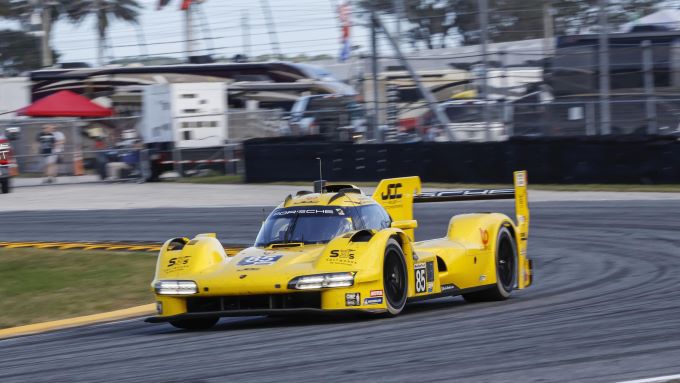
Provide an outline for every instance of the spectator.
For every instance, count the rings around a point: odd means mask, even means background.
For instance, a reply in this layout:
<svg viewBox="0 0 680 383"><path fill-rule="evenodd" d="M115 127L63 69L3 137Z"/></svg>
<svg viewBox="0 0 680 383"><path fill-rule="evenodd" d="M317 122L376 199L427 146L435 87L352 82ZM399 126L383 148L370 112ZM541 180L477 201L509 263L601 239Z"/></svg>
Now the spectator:
<svg viewBox="0 0 680 383"><path fill-rule="evenodd" d="M44 161L44 171L45 179L42 183L52 183L56 181L56 169L57 156L55 153L56 138L54 134L54 125L45 125L37 137L37 141L39 145L39 149Z"/></svg>
<svg viewBox="0 0 680 383"><path fill-rule="evenodd" d="M55 138L54 153L57 157L56 164L63 163L63 158L61 153L65 152L64 151L65 143L65 135L61 132L55 128L53 134ZM58 176L58 166L55 172Z"/></svg>

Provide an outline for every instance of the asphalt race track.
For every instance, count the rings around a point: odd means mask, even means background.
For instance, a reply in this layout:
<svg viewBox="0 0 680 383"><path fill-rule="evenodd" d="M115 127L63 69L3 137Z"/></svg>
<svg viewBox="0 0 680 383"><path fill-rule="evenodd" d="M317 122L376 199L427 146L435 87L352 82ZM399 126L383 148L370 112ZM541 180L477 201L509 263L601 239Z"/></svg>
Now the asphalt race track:
<svg viewBox="0 0 680 383"><path fill-rule="evenodd" d="M205 382L354 381L483 382L526 381L608 382L680 373L680 200L668 201L533 202L529 253L535 259L536 281L532 288L514 294L510 301L468 305L460 298L448 298L411 305L400 317L389 319L343 318L247 318L223 319L213 331L184 332L163 324L151 325L137 319L0 341L0 382L80 381ZM216 230L224 243L250 243L262 219L261 208L225 208L11 213L3 214L4 225L0 240L159 240L178 235ZM448 219L454 212L499 210L512 213L511 201L479 203L418 205L421 239L443 234Z"/></svg>

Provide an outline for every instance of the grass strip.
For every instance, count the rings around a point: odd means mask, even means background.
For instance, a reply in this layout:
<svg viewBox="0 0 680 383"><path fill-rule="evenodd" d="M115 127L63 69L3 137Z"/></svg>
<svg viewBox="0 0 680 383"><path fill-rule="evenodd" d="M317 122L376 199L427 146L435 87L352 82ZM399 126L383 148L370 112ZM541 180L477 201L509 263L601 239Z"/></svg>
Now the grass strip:
<svg viewBox="0 0 680 383"><path fill-rule="evenodd" d="M0 248L0 328L43 322L121 309L154 302L149 286L153 276L156 259L156 253L66 250L11 248Z"/></svg>

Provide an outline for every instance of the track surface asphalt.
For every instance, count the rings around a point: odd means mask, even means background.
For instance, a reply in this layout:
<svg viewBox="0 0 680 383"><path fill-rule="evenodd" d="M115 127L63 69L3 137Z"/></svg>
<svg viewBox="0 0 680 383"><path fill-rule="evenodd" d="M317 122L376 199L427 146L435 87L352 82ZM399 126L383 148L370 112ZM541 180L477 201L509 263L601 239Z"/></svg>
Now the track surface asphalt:
<svg viewBox="0 0 680 383"><path fill-rule="evenodd" d="M535 261L536 281L532 288L514 294L510 301L468 305L460 298L446 298L409 306L401 316L389 319L335 318L246 318L224 319L211 331L183 332L164 324L148 325L137 319L0 341L0 382L82 381L207 382L334 381L452 381L489 382L522 381L607 382L680 373L680 214L680 201L533 202L529 252ZM172 236L216 230L223 242L244 243L251 241L263 216L260 208L221 208L217 209L172 209L101 211L6 213L0 240L162 240ZM421 239L441 235L451 214L472 211L501 211L512 214L512 204L506 200L482 203L432 204L417 206Z"/></svg>

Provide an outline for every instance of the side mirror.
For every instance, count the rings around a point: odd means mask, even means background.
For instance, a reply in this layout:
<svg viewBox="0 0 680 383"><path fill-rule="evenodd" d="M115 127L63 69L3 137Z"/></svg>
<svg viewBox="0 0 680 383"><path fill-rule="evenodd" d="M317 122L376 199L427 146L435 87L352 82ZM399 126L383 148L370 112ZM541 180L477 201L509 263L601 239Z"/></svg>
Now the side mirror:
<svg viewBox="0 0 680 383"><path fill-rule="evenodd" d="M20 138L21 128L19 127L10 127L5 130L5 131L7 139L12 140L12 141L17 140Z"/></svg>
<svg viewBox="0 0 680 383"><path fill-rule="evenodd" d="M391 224L391 228L396 228L404 230L413 229L417 228L418 226L417 221L415 220L403 220L401 221L393 221Z"/></svg>

